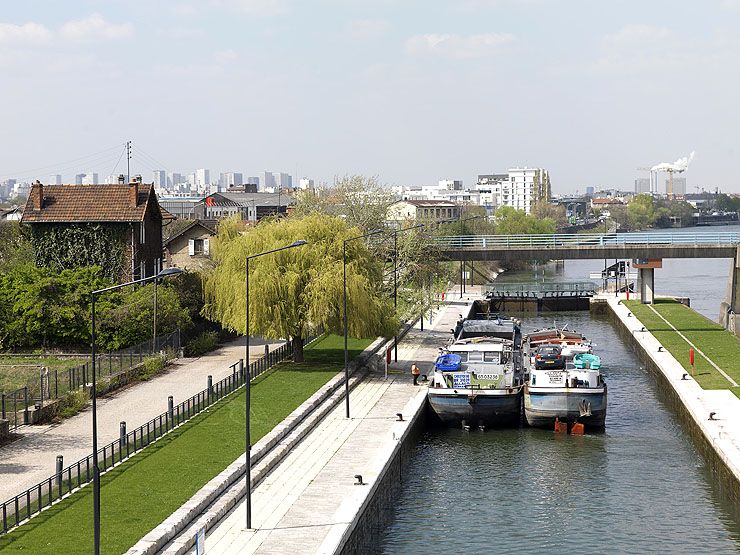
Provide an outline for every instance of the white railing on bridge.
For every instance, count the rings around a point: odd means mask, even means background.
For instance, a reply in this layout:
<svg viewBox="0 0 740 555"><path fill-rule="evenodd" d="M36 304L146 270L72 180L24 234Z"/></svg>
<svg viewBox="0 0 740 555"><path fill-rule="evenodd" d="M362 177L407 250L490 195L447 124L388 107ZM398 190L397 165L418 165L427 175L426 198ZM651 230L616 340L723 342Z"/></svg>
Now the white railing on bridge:
<svg viewBox="0 0 740 555"><path fill-rule="evenodd" d="M733 232L714 232L682 233L663 232L659 233L633 233L579 234L502 235L452 236L439 237L434 240L441 249L493 249L529 247L533 248L574 247L605 247L635 245L662 246L675 245L714 246L730 246L740 244L740 234Z"/></svg>

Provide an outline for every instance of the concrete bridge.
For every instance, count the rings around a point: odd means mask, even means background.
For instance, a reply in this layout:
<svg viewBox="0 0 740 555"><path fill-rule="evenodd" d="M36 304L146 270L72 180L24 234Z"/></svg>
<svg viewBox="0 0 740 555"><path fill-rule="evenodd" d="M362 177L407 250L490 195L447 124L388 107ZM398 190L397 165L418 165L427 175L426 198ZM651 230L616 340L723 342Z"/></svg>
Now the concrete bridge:
<svg viewBox="0 0 740 555"><path fill-rule="evenodd" d="M634 233L526 235L452 236L440 237L435 240L443 258L454 261L498 261L507 262L527 260L532 261L579 259L624 259L638 260L643 263L634 265L639 270L638 281L641 300L646 303L654 302L654 269L660 267L660 261L664 258L729 258L734 260L728 282L727 296L720 309L720 322L735 333L740 332L740 310L740 286L738 276L740 265L740 233L730 232L719 232L675 233L669 231L661 233Z"/></svg>

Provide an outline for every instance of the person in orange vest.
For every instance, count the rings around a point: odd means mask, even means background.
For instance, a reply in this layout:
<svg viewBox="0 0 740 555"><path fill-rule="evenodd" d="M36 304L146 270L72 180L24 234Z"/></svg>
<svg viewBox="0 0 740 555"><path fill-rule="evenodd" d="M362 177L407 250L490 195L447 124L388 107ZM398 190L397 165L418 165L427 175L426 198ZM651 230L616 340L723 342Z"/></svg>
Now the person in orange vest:
<svg viewBox="0 0 740 555"><path fill-rule="evenodd" d="M421 373L420 368L418 367L414 364L412 364L411 369L411 373L413 377L413 383L414 387L419 385L417 381Z"/></svg>

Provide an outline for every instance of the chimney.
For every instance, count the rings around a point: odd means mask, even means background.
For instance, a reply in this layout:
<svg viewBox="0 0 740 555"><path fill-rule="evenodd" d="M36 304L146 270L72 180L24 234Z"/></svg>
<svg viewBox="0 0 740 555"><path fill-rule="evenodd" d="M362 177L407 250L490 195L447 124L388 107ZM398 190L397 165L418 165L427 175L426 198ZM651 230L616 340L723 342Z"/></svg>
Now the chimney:
<svg viewBox="0 0 740 555"><path fill-rule="evenodd" d="M136 207L138 203L139 182L135 181L129 184L129 202L132 207Z"/></svg>
<svg viewBox="0 0 740 555"><path fill-rule="evenodd" d="M32 200L33 206L33 211L40 211L43 207L43 186L38 180L34 183L33 183L30 195Z"/></svg>
<svg viewBox="0 0 740 555"><path fill-rule="evenodd" d="M124 175L120 173L117 180L119 185L121 185L125 184L126 179Z"/></svg>

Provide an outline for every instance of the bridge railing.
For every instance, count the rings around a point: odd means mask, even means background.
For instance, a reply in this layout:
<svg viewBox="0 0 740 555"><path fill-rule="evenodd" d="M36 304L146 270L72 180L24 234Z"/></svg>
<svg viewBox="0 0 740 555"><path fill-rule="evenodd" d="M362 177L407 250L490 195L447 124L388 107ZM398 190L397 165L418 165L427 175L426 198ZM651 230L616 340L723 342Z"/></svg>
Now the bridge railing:
<svg viewBox="0 0 740 555"><path fill-rule="evenodd" d="M439 237L435 239L437 246L443 249L489 249L522 248L596 247L638 245L653 245L657 246L674 245L717 246L735 245L740 243L740 233L732 232L716 232L678 233L666 232L659 233L562 234L520 235L499 235L451 236Z"/></svg>
<svg viewBox="0 0 740 555"><path fill-rule="evenodd" d="M545 282L523 283L498 283L494 282L485 286L486 292L495 297L519 297L542 296L567 296L590 295L595 293L597 286L593 281L573 281L571 282Z"/></svg>

